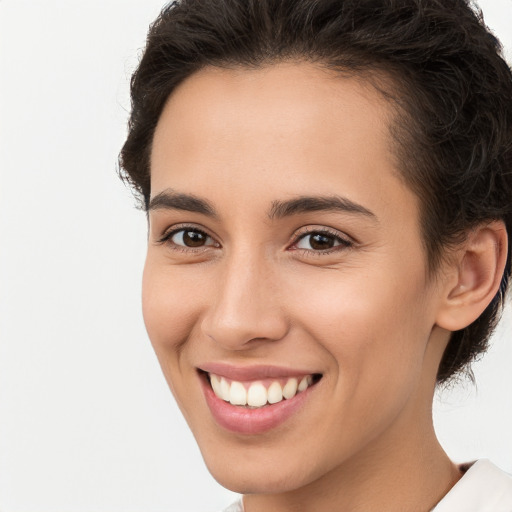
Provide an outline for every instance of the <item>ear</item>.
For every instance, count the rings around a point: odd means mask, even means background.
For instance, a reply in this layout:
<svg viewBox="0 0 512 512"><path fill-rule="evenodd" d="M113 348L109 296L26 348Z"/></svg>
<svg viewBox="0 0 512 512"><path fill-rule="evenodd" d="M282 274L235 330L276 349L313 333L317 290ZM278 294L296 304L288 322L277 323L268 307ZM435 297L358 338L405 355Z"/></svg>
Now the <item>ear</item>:
<svg viewBox="0 0 512 512"><path fill-rule="evenodd" d="M508 241L506 227L502 221L494 221L478 226L469 232L466 239L450 258L445 276L442 303L437 316L437 325L449 331L455 331L465 328L478 318L495 296L499 289L507 259Z"/></svg>

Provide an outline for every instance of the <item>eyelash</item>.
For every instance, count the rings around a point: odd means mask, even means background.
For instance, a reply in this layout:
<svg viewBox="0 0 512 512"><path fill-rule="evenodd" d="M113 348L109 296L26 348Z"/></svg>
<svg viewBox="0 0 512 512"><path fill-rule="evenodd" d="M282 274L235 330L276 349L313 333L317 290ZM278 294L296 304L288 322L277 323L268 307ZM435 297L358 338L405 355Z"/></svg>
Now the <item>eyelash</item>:
<svg viewBox="0 0 512 512"><path fill-rule="evenodd" d="M352 248L354 246L354 242L347 237L341 236L340 232L326 228L319 228L309 227L294 237L294 240L290 248L292 248L309 236L316 235L322 235L334 239L336 245L328 249L321 250L317 250L301 248L294 248L293 251L300 251L303 255L310 256L319 256L326 255Z"/></svg>
<svg viewBox="0 0 512 512"><path fill-rule="evenodd" d="M341 236L339 232L325 228L313 228L311 227L295 235L292 244L288 247L295 251L299 251L306 256L321 256L352 248L354 246L354 242L347 238ZM208 249L210 247L219 247L218 241L208 245L204 245L196 248L179 245L173 242L172 239L175 235L181 232L191 232L198 233L212 240L214 240L207 232L193 225L182 225L176 227L165 233L157 242L160 244L167 244L172 250L189 253L198 253ZM304 239L313 235L323 235L333 239L338 244L326 250L319 250L300 248L294 247Z"/></svg>
<svg viewBox="0 0 512 512"><path fill-rule="evenodd" d="M179 245L173 242L172 243L172 238L177 234L181 232L191 232L198 233L212 240L215 240L208 233L201 229L195 226L191 225L180 225L169 231L165 232L161 238L157 242L160 244L165 244L169 246L172 250L189 253L198 253L203 251L210 247L217 247L220 245L217 243L210 245L201 246L196 248Z"/></svg>

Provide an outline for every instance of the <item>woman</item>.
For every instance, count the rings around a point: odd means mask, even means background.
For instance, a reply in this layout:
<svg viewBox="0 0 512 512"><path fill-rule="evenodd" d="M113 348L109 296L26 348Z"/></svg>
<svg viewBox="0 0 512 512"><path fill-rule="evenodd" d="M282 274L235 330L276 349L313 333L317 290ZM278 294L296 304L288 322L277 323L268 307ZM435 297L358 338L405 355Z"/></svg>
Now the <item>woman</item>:
<svg viewBox="0 0 512 512"><path fill-rule="evenodd" d="M245 496L229 510L260 511L512 511L512 480L487 461L457 467L441 448L432 425L432 400L435 387L467 369L470 362L484 350L501 310L511 269L512 183L512 74L499 54L499 44L464 0L379 0L368 2L345 0L184 0L167 6L150 30L147 47L132 81L132 110L128 138L119 157L124 176L140 195L149 220L149 239L143 286L143 311L147 329L167 381L197 441L210 472L223 485Z"/></svg>

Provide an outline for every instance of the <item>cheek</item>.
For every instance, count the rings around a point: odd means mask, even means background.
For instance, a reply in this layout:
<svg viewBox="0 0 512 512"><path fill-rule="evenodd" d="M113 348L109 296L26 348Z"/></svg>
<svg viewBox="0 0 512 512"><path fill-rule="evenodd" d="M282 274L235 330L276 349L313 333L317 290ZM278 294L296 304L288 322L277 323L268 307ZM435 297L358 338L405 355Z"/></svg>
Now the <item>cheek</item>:
<svg viewBox="0 0 512 512"><path fill-rule="evenodd" d="M389 384L398 379L411 379L420 374L423 357L431 326L428 317L425 298L426 290L422 272L404 269L402 264L402 272L392 268L385 272L370 271L364 272L336 270L317 276L309 283L306 275L299 285L288 284L292 292L289 297L293 302L294 311L291 315L300 318L303 327L316 342L329 353L333 362L338 368L338 376L345 386L349 380L354 387L359 386ZM392 279L393 275L401 275L400 279Z"/></svg>
<svg viewBox="0 0 512 512"><path fill-rule="evenodd" d="M429 330L420 320L422 311L422 286L409 280L405 286L382 281L377 283L375 274L352 280L347 276L329 277L323 284L317 281L314 288L310 287L306 297L294 303L296 316L300 315L303 329L308 332L308 337L326 354L330 364L325 376L329 381L334 407L329 430L323 435L330 435L332 430L345 432L339 444L349 450L351 445L364 444L374 438L396 419L407 403L421 379L424 356ZM295 296L299 297L300 291L295 289Z"/></svg>
<svg viewBox="0 0 512 512"><path fill-rule="evenodd" d="M162 265L149 255L144 268L142 290L142 305L144 321L149 337L161 364L165 363L162 358L166 358L165 364L174 364L173 355L177 355L181 346L187 341L196 322L201 307L200 300L201 294L197 293L198 283L192 282L171 266Z"/></svg>

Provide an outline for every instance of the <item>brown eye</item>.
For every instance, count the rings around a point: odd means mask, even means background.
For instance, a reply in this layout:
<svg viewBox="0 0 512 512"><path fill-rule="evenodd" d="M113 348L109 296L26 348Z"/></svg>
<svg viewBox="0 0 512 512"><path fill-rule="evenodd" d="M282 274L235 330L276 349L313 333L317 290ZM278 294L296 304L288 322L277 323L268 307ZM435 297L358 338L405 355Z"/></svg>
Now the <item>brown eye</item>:
<svg viewBox="0 0 512 512"><path fill-rule="evenodd" d="M182 229L175 232L170 239L175 245L187 247L191 248L195 248L202 247L208 245L213 245L213 241L207 234L203 232L198 230L188 229Z"/></svg>
<svg viewBox="0 0 512 512"><path fill-rule="evenodd" d="M350 242L338 236L329 233L319 232L315 232L302 236L295 246L299 249L304 249L316 251L325 251L337 246L343 246L347 247L351 245Z"/></svg>
<svg viewBox="0 0 512 512"><path fill-rule="evenodd" d="M335 245L335 241L334 237L322 234L316 234L310 236L310 240L309 242L312 249L319 250L323 250L331 248Z"/></svg>

